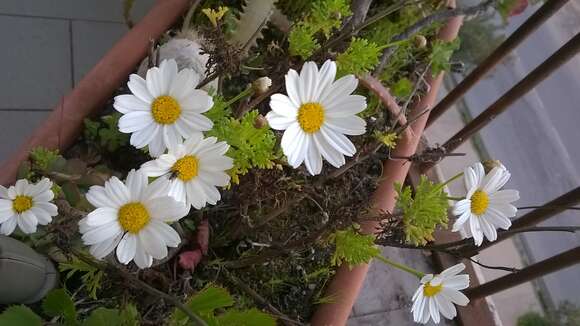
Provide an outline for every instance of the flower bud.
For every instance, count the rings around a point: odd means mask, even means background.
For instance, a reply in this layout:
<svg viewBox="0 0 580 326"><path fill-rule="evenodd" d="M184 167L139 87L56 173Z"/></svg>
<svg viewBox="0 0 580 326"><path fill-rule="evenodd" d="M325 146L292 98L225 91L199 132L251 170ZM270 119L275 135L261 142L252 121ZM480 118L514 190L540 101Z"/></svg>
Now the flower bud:
<svg viewBox="0 0 580 326"><path fill-rule="evenodd" d="M272 80L270 78L266 77L262 77L255 80L252 84L252 86L254 90L258 95L266 93L268 91L272 84Z"/></svg>
<svg viewBox="0 0 580 326"><path fill-rule="evenodd" d="M486 174L490 172L493 168L498 167L505 169L504 165L498 160L486 160L481 162L484 167L484 169Z"/></svg>
<svg viewBox="0 0 580 326"><path fill-rule="evenodd" d="M416 47L418 48L422 48L426 47L427 43L427 39L422 35L418 34L416 36L415 34L414 40L413 40Z"/></svg>
<svg viewBox="0 0 580 326"><path fill-rule="evenodd" d="M268 124L267 120L263 115L259 114L255 119L253 124L255 128L260 129L264 128L264 127L268 126Z"/></svg>

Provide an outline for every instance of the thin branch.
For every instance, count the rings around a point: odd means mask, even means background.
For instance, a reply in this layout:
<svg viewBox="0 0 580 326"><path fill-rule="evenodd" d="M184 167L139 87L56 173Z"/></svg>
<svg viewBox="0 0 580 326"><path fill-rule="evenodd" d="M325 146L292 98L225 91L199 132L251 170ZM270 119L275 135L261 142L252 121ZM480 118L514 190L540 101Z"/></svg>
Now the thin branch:
<svg viewBox="0 0 580 326"><path fill-rule="evenodd" d="M425 27L431 25L436 22L442 21L457 16L473 16L478 15L486 11L491 6L495 4L496 0L487 0L475 6L462 8L446 9L438 11L420 20L401 33L393 37L389 42L390 43L406 40ZM372 76L378 76L383 71L390 56L395 52L397 48L396 45L385 49L381 57L379 65L375 69Z"/></svg>
<svg viewBox="0 0 580 326"><path fill-rule="evenodd" d="M254 290L246 284L233 275L226 269L222 269L222 273L228 280L231 283L238 287L254 300L257 304L262 306L271 313L287 324L296 325L303 325L303 324L290 318L275 307L266 300Z"/></svg>
<svg viewBox="0 0 580 326"><path fill-rule="evenodd" d="M550 210L555 209L576 210L580 210L580 207L570 206L566 206L548 205L544 205L540 206L527 206L517 207L518 210L533 209L546 209Z"/></svg>
<svg viewBox="0 0 580 326"><path fill-rule="evenodd" d="M482 267L487 269L498 270L506 271L508 272L515 273L520 271L520 269L514 267L496 266L492 266L484 264L470 257L465 257L462 259L466 259Z"/></svg>

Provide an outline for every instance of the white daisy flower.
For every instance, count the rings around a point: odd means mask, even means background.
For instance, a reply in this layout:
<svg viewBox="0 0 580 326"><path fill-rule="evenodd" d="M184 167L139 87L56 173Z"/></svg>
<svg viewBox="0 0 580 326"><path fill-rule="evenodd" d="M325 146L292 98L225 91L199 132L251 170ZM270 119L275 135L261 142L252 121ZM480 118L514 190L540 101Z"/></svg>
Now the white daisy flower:
<svg viewBox="0 0 580 326"><path fill-rule="evenodd" d="M295 70L290 69L285 78L286 89L288 96L281 94L272 95L270 105L272 111L268 113L266 117L271 127L277 130L285 130L281 142L281 146L291 166L296 168L304 162L310 174L315 175L320 173L322 168L322 156L331 164L336 167L342 166L345 162L344 155L351 156L357 151L353 143L344 135L360 135L365 133L366 121L355 115L366 108L366 100L364 96L356 95L351 95L358 85L357 79L351 74L334 81L336 73L336 63L327 59L319 71L314 61L305 63L299 75Z"/></svg>
<svg viewBox="0 0 580 326"><path fill-rule="evenodd" d="M195 135L173 149L169 149L167 154L161 155L158 159L147 162L142 165L142 172L151 177L165 176L170 178L170 185L169 194L179 201L186 203L187 207L194 206L197 210L209 203L213 205L222 198L216 187L223 187L229 185L230 177L225 171L233 167L233 159L224 155L229 150L229 145L225 142L217 142L215 137L204 138L200 135Z"/></svg>
<svg viewBox="0 0 580 326"><path fill-rule="evenodd" d="M15 185L8 188L8 189L0 185L0 234L9 235L14 231L17 225L23 233L30 234L36 232L38 224L42 225L46 225L52 221L52 217L58 215L57 206L50 202L54 198L54 194L51 189L53 184L48 178L44 178L35 184L29 184L28 180L24 179L18 180Z"/></svg>
<svg viewBox="0 0 580 326"><path fill-rule="evenodd" d="M467 227L466 223L469 219L469 228L472 235L477 246L482 244L484 235L490 241L495 241L497 238L497 227L506 230L511 226L511 222L510 218L515 216L517 212L517 208L511 203L519 199L519 192L516 190L500 190L507 182L511 175L507 169L502 165L495 167L486 175L482 164L478 162L472 166L465 169L464 174L464 178L465 186L468 192L465 199L456 202L453 209L453 214L459 217L453 225L453 232L460 230L463 227Z"/></svg>
<svg viewBox="0 0 580 326"><path fill-rule="evenodd" d="M188 210L183 203L178 202L171 197L167 195L169 185L166 179L157 179L149 185L147 176L140 171L131 170L128 175L125 183L121 182L117 177L113 177L106 181L104 186L92 186L86 194L86 198L96 209L79 221L79 228L84 244L90 246L90 253L98 259L102 259L116 248L116 255L120 263L127 264L133 260L139 268L151 267L153 258L162 259L168 255L167 247L177 247L181 240L179 235L168 223L175 222L187 214Z"/></svg>
<svg viewBox="0 0 580 326"><path fill-rule="evenodd" d="M132 74L127 85L133 94L120 95L115 97L114 108L123 114L119 121L119 130L124 133L132 133L130 143L137 148L142 148L148 145L151 156L157 157L164 153L165 149L177 145L182 139L186 139L197 133L211 129L213 125L212 121L201 114L209 110L213 105L213 99L204 90L194 89L199 82L199 76L190 69L184 69L178 72L177 64L174 59L162 61L159 67L153 67L147 71L146 80L136 74Z"/></svg>
<svg viewBox="0 0 580 326"><path fill-rule="evenodd" d="M440 314L449 319L453 319L457 313L454 304L464 306L468 304L469 300L460 290L466 289L469 285L469 274L456 275L465 269L465 265L461 263L451 267L436 275L430 274L425 275L420 281L421 284L415 293L412 298L413 303L411 311L415 322L425 324L431 319L436 323L440 323Z"/></svg>

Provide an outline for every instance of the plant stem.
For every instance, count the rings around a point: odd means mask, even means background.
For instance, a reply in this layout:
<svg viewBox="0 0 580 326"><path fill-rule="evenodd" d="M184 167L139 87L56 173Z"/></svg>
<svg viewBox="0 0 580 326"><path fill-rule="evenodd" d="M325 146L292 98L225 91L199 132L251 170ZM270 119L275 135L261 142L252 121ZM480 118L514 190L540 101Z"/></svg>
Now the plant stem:
<svg viewBox="0 0 580 326"><path fill-rule="evenodd" d="M246 97L250 95L254 92L252 87L248 87L233 98L226 102L225 105L227 107L231 106L234 103L241 99Z"/></svg>
<svg viewBox="0 0 580 326"><path fill-rule="evenodd" d="M184 33L188 31L190 29L191 25L191 21L193 17L193 15L196 9L200 2L200 0L194 0L192 4L187 13L184 19L183 24L181 31Z"/></svg>
<svg viewBox="0 0 580 326"><path fill-rule="evenodd" d="M447 198L448 200L459 201L465 199L462 197L458 197L448 196Z"/></svg>
<svg viewBox="0 0 580 326"><path fill-rule="evenodd" d="M456 180L462 176L463 176L464 173L462 172L460 173L459 173L448 180L441 185L444 186L445 186Z"/></svg>
<svg viewBox="0 0 580 326"><path fill-rule="evenodd" d="M411 274L415 276L420 279L426 274L405 265L396 262L384 257L379 255L375 257L375 258L384 263L391 266Z"/></svg>

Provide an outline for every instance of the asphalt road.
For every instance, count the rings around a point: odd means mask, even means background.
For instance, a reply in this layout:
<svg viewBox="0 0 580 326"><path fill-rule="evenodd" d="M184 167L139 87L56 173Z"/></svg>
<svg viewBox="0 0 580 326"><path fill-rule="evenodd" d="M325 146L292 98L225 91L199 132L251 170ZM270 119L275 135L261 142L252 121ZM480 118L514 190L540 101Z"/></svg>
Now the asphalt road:
<svg viewBox="0 0 580 326"><path fill-rule="evenodd" d="M498 117L481 132L484 145L491 156L502 161L511 171L512 179L506 187L520 190L521 198L517 206L540 205L580 185L580 55L578 55L523 98L519 99L508 111ZM496 68L491 76L479 83L465 98L471 114L476 117L502 94L573 36L580 31L580 1L572 0L516 50L510 58ZM533 261L539 261L580 245L580 234L544 232L540 233L529 233L523 236L527 256ZM580 304L580 264L544 277L543 282L550 301L557 303L566 300ZM580 212L569 211L547 221L544 225L580 225ZM537 8L529 8L522 16L513 17L507 29L509 34Z"/></svg>

